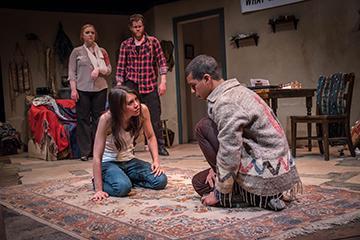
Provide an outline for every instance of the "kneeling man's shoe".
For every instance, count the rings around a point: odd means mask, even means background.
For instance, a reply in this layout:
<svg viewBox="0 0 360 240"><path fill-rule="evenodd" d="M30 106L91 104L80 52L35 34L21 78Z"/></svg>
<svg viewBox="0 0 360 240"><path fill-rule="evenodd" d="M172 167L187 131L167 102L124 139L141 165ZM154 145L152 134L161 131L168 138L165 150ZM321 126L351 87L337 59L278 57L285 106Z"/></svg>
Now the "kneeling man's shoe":
<svg viewBox="0 0 360 240"><path fill-rule="evenodd" d="M169 156L169 154L165 147L166 146L159 146L159 147L158 151L159 155L164 156Z"/></svg>

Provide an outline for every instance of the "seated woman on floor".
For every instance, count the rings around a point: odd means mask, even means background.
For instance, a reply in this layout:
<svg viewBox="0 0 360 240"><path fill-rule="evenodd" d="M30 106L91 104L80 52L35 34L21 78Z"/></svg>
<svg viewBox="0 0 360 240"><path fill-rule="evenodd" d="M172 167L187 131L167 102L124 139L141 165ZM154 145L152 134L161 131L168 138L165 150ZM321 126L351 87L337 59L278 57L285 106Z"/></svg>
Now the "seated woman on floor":
<svg viewBox="0 0 360 240"><path fill-rule="evenodd" d="M128 195L131 190L132 186L136 186L158 190L164 189L167 183L167 177L160 165L157 142L151 123L149 110L146 105L140 103L138 95L135 91L123 86L113 88L108 94L109 109L100 118L95 138L93 157L93 168L95 195L91 198L96 201L105 199L109 196L123 197ZM134 153L134 141L139 135L142 129L144 129L152 159L152 164L135 158Z"/></svg>

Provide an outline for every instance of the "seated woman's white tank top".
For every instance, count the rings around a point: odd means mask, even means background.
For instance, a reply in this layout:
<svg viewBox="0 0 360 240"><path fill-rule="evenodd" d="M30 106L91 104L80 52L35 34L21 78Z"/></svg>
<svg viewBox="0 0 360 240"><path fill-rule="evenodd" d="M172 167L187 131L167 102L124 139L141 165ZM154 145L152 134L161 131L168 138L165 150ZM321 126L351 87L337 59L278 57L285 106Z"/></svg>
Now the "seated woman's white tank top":
<svg viewBox="0 0 360 240"><path fill-rule="evenodd" d="M116 147L114 142L114 138L112 134L109 134L106 138L106 140L105 147L103 155L102 162L117 161L126 161L130 160L134 158L134 136L131 136L130 132L124 131L126 130L121 130L120 133L123 137L125 145L123 149L120 152Z"/></svg>

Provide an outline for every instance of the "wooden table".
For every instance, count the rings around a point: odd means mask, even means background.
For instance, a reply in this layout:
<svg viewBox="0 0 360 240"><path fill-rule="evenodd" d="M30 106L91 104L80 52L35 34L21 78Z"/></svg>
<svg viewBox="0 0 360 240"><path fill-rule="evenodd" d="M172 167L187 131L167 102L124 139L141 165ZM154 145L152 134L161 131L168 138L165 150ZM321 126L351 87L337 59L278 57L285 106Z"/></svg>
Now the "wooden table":
<svg viewBox="0 0 360 240"><path fill-rule="evenodd" d="M311 115L312 103L312 97L314 96L316 89L306 89L300 88L302 89L267 89L255 90L255 92L259 94L271 107L272 108L275 115L277 115L278 101L279 98L296 98L305 97L306 101L307 115Z"/></svg>
<svg viewBox="0 0 360 240"><path fill-rule="evenodd" d="M306 110L307 115L311 115L312 103L312 97L314 96L316 89L302 89L304 88L296 89L282 89L275 88L271 89L258 89L254 91L258 94L269 104L273 111L275 115L277 115L278 101L279 98L298 98L305 97L306 99L306 106L307 112ZM311 128L311 123L307 123L307 128L308 136L311 136L312 126ZM310 152L312 147L311 143L311 140L308 140L308 149Z"/></svg>

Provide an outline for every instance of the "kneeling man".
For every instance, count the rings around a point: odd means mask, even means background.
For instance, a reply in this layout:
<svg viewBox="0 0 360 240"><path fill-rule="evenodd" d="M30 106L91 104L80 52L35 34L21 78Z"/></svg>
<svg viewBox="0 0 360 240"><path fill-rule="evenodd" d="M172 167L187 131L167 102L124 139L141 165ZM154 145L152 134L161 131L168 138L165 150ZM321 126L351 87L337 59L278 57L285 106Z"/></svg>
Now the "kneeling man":
<svg viewBox="0 0 360 240"><path fill-rule="evenodd" d="M190 62L186 68L186 79L193 93L198 97L207 101L208 105L208 117L202 119L197 125L195 131L201 149L211 168L194 175L192 182L196 192L202 196L202 203L211 206L218 205L226 207L232 207L241 203L273 210L283 210L286 206L283 200L286 192L292 199L296 192L301 189L301 182L293 159L290 153L288 143L284 132L278 120L270 108L257 94L243 86L235 79L225 80L221 78L216 60L212 57L204 55L199 55Z"/></svg>

